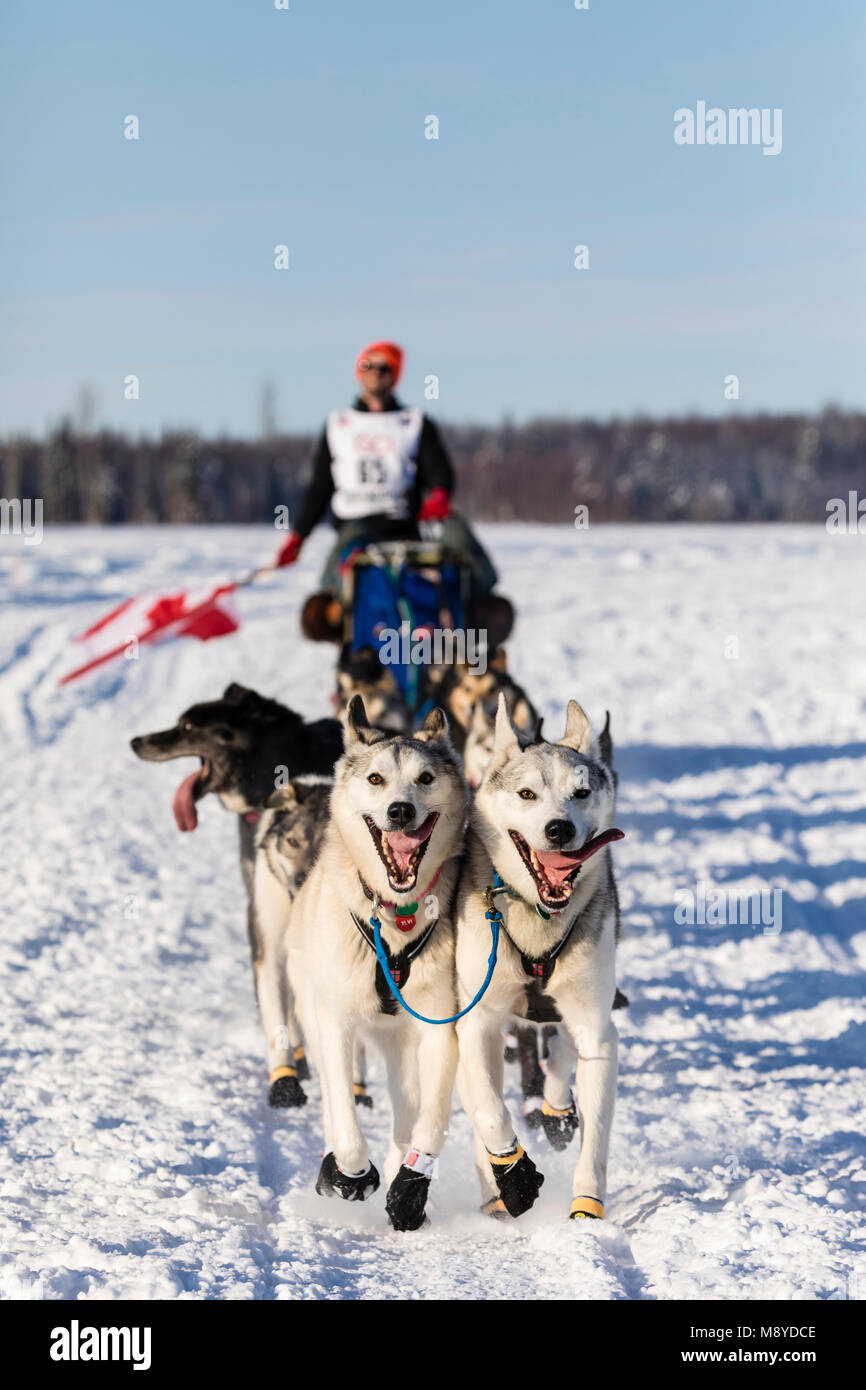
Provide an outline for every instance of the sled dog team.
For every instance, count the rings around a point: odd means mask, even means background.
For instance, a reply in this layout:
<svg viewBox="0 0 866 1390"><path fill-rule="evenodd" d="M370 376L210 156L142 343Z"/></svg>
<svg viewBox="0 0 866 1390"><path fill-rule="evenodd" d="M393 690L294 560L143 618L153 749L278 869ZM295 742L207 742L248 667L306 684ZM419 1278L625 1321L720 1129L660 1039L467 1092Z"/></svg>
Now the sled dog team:
<svg viewBox="0 0 866 1390"><path fill-rule="evenodd" d="M342 720L305 724L298 714L239 685L230 685L221 700L191 707L172 730L133 739L133 750L148 761L196 755L202 764L178 788L173 809L180 829L195 828L197 800L212 791L239 817L242 869L249 897L249 932L259 1006L267 1042L271 1105L303 1105L308 1048L321 1080L326 1147L315 1187L319 1194L363 1201L381 1185L358 1119L366 1103L365 1044L375 1042L384 1058L392 1113L390 1145L384 1166L387 1212L395 1230L414 1230L423 1225L430 1182L447 1135L454 1083L473 1125L484 1212L517 1217L533 1206L544 1178L519 1142L504 1097L503 1032L517 1024L545 1026L550 1040L540 1117L553 1146L562 1149L579 1129L580 1150L573 1176L571 1218L603 1218L617 1071L617 1033L612 1021L619 914L609 847L623 833L614 828L615 785L609 729L597 735L577 701L569 701L565 733L556 743L541 738L540 722L518 686L495 673L482 692L457 675L441 688L441 702L414 733L371 724L361 695L349 697ZM289 767L293 780L274 789L275 769ZM470 800L463 761L476 788Z"/></svg>

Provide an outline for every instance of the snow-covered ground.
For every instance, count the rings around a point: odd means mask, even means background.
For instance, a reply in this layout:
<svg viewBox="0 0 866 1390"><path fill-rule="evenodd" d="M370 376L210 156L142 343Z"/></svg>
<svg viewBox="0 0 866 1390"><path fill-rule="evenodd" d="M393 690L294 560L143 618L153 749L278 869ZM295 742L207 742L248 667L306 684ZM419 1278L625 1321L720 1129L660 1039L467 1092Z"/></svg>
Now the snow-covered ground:
<svg viewBox="0 0 866 1390"><path fill-rule="evenodd" d="M208 800L195 835L178 835L171 814L171 794L187 764L143 765L128 751L129 736L171 724L183 707L239 679L315 717L328 712L330 650L301 643L297 622L300 599L312 584L327 537L316 536L297 568L242 594L242 631L218 642L175 642L63 690L56 679L74 663L68 638L126 595L171 589L241 570L272 549L272 535L252 528L48 529L40 547L3 537L0 651L2 893L0 1295L40 1288L46 1298L841 1298L865 1295L866 1079L866 657L863 644L864 539L786 527L547 528L483 527L520 614L510 662L557 732L572 694L599 718L610 708L621 781L619 822L628 836L614 851L625 915L619 979L632 1004L619 1018L621 1065L606 1223L568 1223L570 1155L520 1131L548 1179L534 1210L506 1226L480 1217L467 1120L457 1107L432 1199L432 1225L413 1236L389 1231L381 1192L365 1206L323 1201L312 1192L321 1146L317 1084L303 1112L270 1112L247 951L234 819ZM677 890L696 892L699 879L737 894L781 890L782 918L768 925L679 922ZM384 1156L386 1119L380 1072L374 1071L376 1109L365 1116L377 1160Z"/></svg>

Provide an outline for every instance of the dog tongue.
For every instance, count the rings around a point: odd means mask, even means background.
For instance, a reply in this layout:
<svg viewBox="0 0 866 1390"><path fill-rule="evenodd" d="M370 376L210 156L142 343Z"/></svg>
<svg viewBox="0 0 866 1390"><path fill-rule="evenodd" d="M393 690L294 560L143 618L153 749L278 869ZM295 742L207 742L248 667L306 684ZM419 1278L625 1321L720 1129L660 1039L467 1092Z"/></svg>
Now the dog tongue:
<svg viewBox="0 0 866 1390"><path fill-rule="evenodd" d="M419 828L409 831L394 831L386 832L386 839L402 873L406 871L413 853L417 848L428 836L430 829L426 819Z"/></svg>
<svg viewBox="0 0 866 1390"><path fill-rule="evenodd" d="M177 790L173 802L173 811L178 829L182 831L193 831L197 825L197 813L195 803L195 786L200 774L199 768L182 781Z"/></svg>
<svg viewBox="0 0 866 1390"><path fill-rule="evenodd" d="M624 838L624 832L617 829L609 829L588 841L580 850L566 853L551 851L536 851L537 858L543 869L545 876L553 887L559 887L565 882L570 872L588 859L607 844Z"/></svg>
<svg viewBox="0 0 866 1390"><path fill-rule="evenodd" d="M567 878L569 873L581 862L579 854L569 854L565 853L536 851L536 856L544 872L544 876L552 886L559 887Z"/></svg>

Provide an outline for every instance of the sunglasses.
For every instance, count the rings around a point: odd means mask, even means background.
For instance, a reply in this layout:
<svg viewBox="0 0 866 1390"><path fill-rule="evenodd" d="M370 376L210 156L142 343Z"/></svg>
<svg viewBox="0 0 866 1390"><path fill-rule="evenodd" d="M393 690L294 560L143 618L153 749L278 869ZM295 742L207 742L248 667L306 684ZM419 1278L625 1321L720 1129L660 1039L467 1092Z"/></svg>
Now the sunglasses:
<svg viewBox="0 0 866 1390"><path fill-rule="evenodd" d="M360 368L362 372L375 371L382 373L393 374L393 370L391 366L384 362L365 360L360 363Z"/></svg>

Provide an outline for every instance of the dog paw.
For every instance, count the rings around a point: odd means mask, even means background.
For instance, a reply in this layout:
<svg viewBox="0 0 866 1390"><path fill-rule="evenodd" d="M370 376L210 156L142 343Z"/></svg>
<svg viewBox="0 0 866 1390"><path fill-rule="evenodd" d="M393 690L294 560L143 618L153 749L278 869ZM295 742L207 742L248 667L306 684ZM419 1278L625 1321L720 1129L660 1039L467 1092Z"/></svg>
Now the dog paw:
<svg viewBox="0 0 866 1390"><path fill-rule="evenodd" d="M297 1108L306 1104L307 1097L293 1069L280 1069L284 1074L273 1076L271 1081L268 1100L271 1107L278 1108Z"/></svg>
<svg viewBox="0 0 866 1390"><path fill-rule="evenodd" d="M584 1196L575 1198L572 1202L569 1215L571 1220L580 1219L589 1219L604 1220L604 1205L599 1199Z"/></svg>
<svg viewBox="0 0 866 1390"><path fill-rule="evenodd" d="M501 1197L497 1197L487 1200L480 1208L481 1214L500 1221L504 1219L508 1216L508 1212Z"/></svg>
<svg viewBox="0 0 866 1390"><path fill-rule="evenodd" d="M545 1178L537 1169L520 1144L516 1142L514 1148L505 1155L492 1155L488 1153L494 1177L500 1196L509 1215L516 1218L532 1207Z"/></svg>
<svg viewBox="0 0 866 1390"><path fill-rule="evenodd" d="M309 1065L304 1047L300 1046L294 1049L294 1064L298 1079L302 1081L309 1080L311 1075Z"/></svg>
<svg viewBox="0 0 866 1390"><path fill-rule="evenodd" d="M546 1137L551 1146L558 1151L564 1151L571 1142L578 1128L579 1123L577 1113L573 1101L569 1107L563 1110L557 1110L544 1101L540 1112L542 1126Z"/></svg>
<svg viewBox="0 0 866 1390"><path fill-rule="evenodd" d="M413 1231L419 1229L426 1222L425 1209L431 1180L435 1167L435 1160L432 1155L422 1154L415 1150L410 1150L390 1186L386 1198L386 1210L394 1229L400 1231Z"/></svg>
<svg viewBox="0 0 866 1390"><path fill-rule="evenodd" d="M542 1111L542 1096L528 1096L523 1103L523 1115L524 1121L528 1128L533 1129L537 1129L541 1127L543 1122Z"/></svg>
<svg viewBox="0 0 866 1390"><path fill-rule="evenodd" d="M334 1153L330 1151L324 1155L317 1180L315 1189L318 1194L324 1196L338 1196L348 1201L364 1201L376 1191L380 1184L379 1173L371 1163L365 1172L358 1174L345 1174L338 1168Z"/></svg>
<svg viewBox="0 0 866 1390"><path fill-rule="evenodd" d="M354 1101L356 1106L362 1106L368 1108L373 1108L373 1098L368 1092L366 1085L362 1083L354 1083Z"/></svg>

